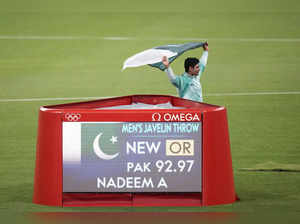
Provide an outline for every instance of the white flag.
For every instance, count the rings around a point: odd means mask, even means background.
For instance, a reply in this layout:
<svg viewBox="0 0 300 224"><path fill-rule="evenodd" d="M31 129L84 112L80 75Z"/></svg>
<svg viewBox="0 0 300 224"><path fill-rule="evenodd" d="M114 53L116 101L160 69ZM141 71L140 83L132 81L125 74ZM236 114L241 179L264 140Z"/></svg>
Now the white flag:
<svg viewBox="0 0 300 224"><path fill-rule="evenodd" d="M157 49L149 49L134 55L130 57L124 62L122 71L128 67L136 67L144 65L157 63L162 61L162 57L166 55L169 59L170 58L177 55L177 52L173 52L169 50Z"/></svg>

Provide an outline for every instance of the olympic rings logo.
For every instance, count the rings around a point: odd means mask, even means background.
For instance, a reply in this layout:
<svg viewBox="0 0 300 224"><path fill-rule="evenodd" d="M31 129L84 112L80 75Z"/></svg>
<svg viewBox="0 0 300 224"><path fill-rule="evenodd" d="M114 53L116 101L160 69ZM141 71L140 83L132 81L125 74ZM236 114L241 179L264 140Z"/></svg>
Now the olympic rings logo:
<svg viewBox="0 0 300 224"><path fill-rule="evenodd" d="M68 121L72 121L76 122L77 121L81 118L81 114L77 113L67 113L66 112L65 117Z"/></svg>

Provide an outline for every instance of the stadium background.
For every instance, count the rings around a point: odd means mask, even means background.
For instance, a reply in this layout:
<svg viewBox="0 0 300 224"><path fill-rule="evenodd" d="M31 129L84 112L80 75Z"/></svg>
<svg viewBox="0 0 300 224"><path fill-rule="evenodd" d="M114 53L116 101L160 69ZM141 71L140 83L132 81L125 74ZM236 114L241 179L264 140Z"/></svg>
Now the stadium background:
<svg viewBox="0 0 300 224"><path fill-rule="evenodd" d="M0 17L0 188L0 210L5 213L9 211L18 212L117 211L195 211L249 212L263 211L300 213L300 208L300 124L300 28L300 3L296 0L272 0L184 1L137 1L56 0L50 1L30 0L26 1L10 0L1 0ZM175 89L169 82L164 73L148 66L127 69L121 73L122 62L128 57L140 51L160 45L208 40L210 50L207 69L201 78L205 102L227 106L229 122L236 191L242 201L229 205L208 207L118 208L56 208L32 204L32 199L38 112L40 106L45 105L71 102L95 98L136 94L165 94L176 95ZM201 55L201 50L197 49L186 53L172 64L173 70L178 74L183 72L184 57ZM287 171L275 172L271 169Z"/></svg>

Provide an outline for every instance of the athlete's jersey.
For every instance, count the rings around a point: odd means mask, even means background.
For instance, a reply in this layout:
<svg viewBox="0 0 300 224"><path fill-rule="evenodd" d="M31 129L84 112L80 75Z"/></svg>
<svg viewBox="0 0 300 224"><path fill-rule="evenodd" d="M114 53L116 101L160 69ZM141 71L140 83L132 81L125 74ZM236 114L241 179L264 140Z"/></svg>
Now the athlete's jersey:
<svg viewBox="0 0 300 224"><path fill-rule="evenodd" d="M203 102L202 91L202 89L200 81L201 76L205 69L207 63L208 55L208 51L204 51L201 58L200 59L199 64L200 70L197 76L193 76L188 74L186 72L179 76L174 75L173 71L172 71L171 67L165 70L171 82L177 89L180 97L186 99L192 100L200 102Z"/></svg>

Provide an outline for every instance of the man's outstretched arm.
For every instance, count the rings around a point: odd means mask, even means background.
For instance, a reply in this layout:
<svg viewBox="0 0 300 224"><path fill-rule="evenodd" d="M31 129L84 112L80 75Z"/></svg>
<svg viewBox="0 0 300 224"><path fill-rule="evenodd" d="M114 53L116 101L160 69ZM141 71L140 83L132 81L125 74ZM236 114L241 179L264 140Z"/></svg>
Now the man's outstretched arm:
<svg viewBox="0 0 300 224"><path fill-rule="evenodd" d="M178 86L177 84L177 80L175 75L172 69L169 65L170 65L167 57L165 55L162 59L162 63L164 64L166 68L165 71L167 74L170 81L173 85Z"/></svg>
<svg viewBox="0 0 300 224"><path fill-rule="evenodd" d="M199 65L200 69L199 74L197 77L199 80L207 64L208 58L208 43L206 42L203 46L203 48L204 50L202 55L199 61Z"/></svg>

